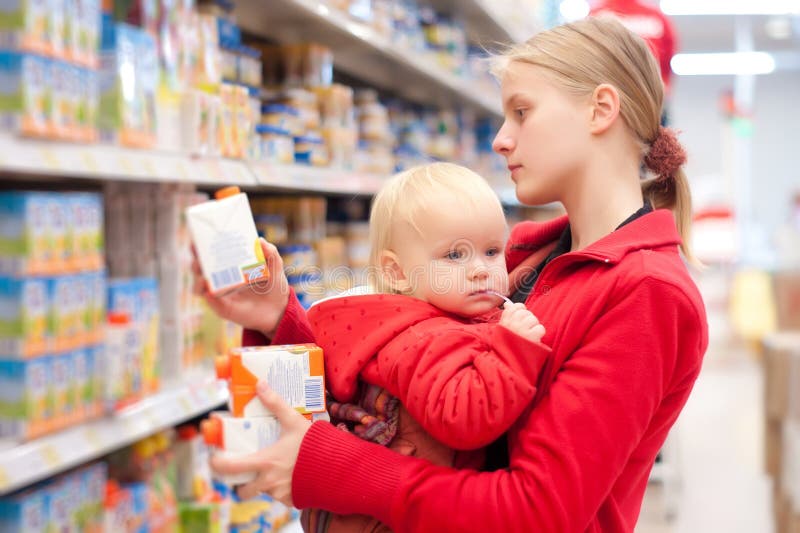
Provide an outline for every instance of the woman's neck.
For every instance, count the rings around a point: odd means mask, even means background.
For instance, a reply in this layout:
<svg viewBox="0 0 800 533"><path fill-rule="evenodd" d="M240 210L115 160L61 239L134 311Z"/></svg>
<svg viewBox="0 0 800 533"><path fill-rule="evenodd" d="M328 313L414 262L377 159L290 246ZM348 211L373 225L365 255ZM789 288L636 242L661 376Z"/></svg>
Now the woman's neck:
<svg viewBox="0 0 800 533"><path fill-rule="evenodd" d="M563 203L569 216L572 238L571 252L585 248L614 231L624 221L643 206L643 199L638 178L638 166L635 170L622 168L617 168L614 172L599 176L595 179L585 179L577 194L570 198L564 198Z"/></svg>

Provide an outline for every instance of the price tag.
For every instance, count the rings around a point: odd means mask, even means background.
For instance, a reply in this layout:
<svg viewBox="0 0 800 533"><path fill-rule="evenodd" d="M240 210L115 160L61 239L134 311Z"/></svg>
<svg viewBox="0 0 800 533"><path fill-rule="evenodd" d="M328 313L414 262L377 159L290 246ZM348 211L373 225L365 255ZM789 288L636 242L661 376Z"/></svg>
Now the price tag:
<svg viewBox="0 0 800 533"><path fill-rule="evenodd" d="M162 420L163 416L158 416L158 414L152 410L148 410L146 416L149 424L151 428L153 428L162 425L164 421Z"/></svg>
<svg viewBox="0 0 800 533"><path fill-rule="evenodd" d="M46 148L41 150L41 156L43 161L48 168L55 170L60 170L61 166L60 163L53 150L48 148Z"/></svg>
<svg viewBox="0 0 800 533"><path fill-rule="evenodd" d="M157 176L156 175L157 173L155 167L150 159L151 158L144 158L143 161L143 166L145 171L149 177Z"/></svg>
<svg viewBox="0 0 800 533"><path fill-rule="evenodd" d="M120 168L127 174L132 174L134 169L133 170L133 165L129 158L126 156L119 155L118 161Z"/></svg>
<svg viewBox="0 0 800 533"><path fill-rule="evenodd" d="M99 452L102 448L102 440L100 436L96 430L92 428L87 428L84 433L84 437L88 445L92 452Z"/></svg>
<svg viewBox="0 0 800 533"><path fill-rule="evenodd" d="M98 172L99 168L98 164L93 154L89 151L84 151L82 159L85 168L91 172Z"/></svg>
<svg viewBox="0 0 800 533"><path fill-rule="evenodd" d="M53 445L47 445L42 448L40 453L44 463L48 468L54 468L59 465L60 461L60 457L58 452Z"/></svg>
<svg viewBox="0 0 800 533"><path fill-rule="evenodd" d="M193 406L191 402L187 397L183 396L182 395L179 402L182 409L184 415L188 415L192 413L193 411Z"/></svg>
<svg viewBox="0 0 800 533"><path fill-rule="evenodd" d="M189 172L185 163L182 161L176 165L177 171L177 177L184 181L189 181L190 177Z"/></svg>

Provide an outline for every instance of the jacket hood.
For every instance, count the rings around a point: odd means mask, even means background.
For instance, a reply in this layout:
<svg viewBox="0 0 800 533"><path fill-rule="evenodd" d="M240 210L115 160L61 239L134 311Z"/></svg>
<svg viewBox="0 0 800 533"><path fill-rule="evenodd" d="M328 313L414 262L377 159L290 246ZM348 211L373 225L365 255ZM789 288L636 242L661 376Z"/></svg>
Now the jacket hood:
<svg viewBox="0 0 800 533"><path fill-rule="evenodd" d="M409 296L385 294L334 297L319 303L309 310L307 315L317 344L323 349L326 369L326 383L329 390L337 400L345 402L354 400L358 375L366 365L400 334L415 324L435 317L450 316L430 304Z"/></svg>

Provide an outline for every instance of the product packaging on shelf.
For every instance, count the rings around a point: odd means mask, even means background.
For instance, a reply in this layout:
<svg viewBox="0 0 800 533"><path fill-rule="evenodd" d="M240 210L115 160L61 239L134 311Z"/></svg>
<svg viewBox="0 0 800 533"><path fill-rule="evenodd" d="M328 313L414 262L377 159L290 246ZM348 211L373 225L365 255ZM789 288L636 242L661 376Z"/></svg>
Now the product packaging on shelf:
<svg viewBox="0 0 800 533"><path fill-rule="evenodd" d="M74 414L74 396L73 392L74 371L71 353L52 355L50 358L50 367L51 379L50 388L52 396L52 413L53 424L58 427L64 427L73 422Z"/></svg>
<svg viewBox="0 0 800 533"><path fill-rule="evenodd" d="M24 52L0 51L0 119L4 128L10 131L16 131L24 135L44 138L50 134L53 97L52 88L48 79L49 59Z"/></svg>
<svg viewBox="0 0 800 533"><path fill-rule="evenodd" d="M96 68L98 61L97 55L99 46L100 24L100 0L66 0L65 26L66 56L71 62L87 67Z"/></svg>
<svg viewBox="0 0 800 533"><path fill-rule="evenodd" d="M228 533L230 524L230 501L220 498L216 501L207 502L203 501L180 502L179 507L179 515L180 531L187 533Z"/></svg>
<svg viewBox="0 0 800 533"><path fill-rule="evenodd" d="M50 358L46 356L27 361L0 361L0 436L23 440L35 438L47 432L52 418Z"/></svg>
<svg viewBox="0 0 800 533"><path fill-rule="evenodd" d="M50 303L47 279L41 278L13 278L0 276L0 305L5 309L0 319L0 359L23 359L35 357L46 353L52 345L52 337L48 323L50 311Z"/></svg>
<svg viewBox="0 0 800 533"><path fill-rule="evenodd" d="M294 140L290 135L288 130L266 124L261 124L256 126L256 132L260 138L260 147L258 159L266 163L288 165L293 163L295 159L295 149Z"/></svg>
<svg viewBox="0 0 800 533"><path fill-rule="evenodd" d="M232 349L228 354L218 357L216 363L218 378L229 380L230 398L230 409L235 417L264 417L272 415L256 397L256 381L263 380L293 408L303 414L324 413L325 409L323 351L315 344L298 344L300 345L255 346Z"/></svg>
<svg viewBox="0 0 800 533"><path fill-rule="evenodd" d="M201 90L193 89L185 92L181 106L181 136L183 149L191 154L205 156L219 156L220 150L218 145L221 107L221 101L219 96Z"/></svg>
<svg viewBox="0 0 800 533"><path fill-rule="evenodd" d="M106 326L106 337L102 359L97 362L99 379L103 386L102 394L104 409L109 412L123 407L138 398L141 392L141 376L142 372L141 351L141 343L135 327L126 313L110 311L108 315L108 322Z"/></svg>
<svg viewBox="0 0 800 533"><path fill-rule="evenodd" d="M12 495L0 498L0 531L9 532L72 531L99 532L103 530L103 505L107 475L106 466L102 463L94 463Z"/></svg>
<svg viewBox="0 0 800 533"><path fill-rule="evenodd" d="M43 193L7 191L0 193L0 219L4 221L5 229L0 237L0 272L12 275L33 275L54 272L52 247L50 243L50 227L48 223L48 195Z"/></svg>
<svg viewBox="0 0 800 533"><path fill-rule="evenodd" d="M156 127L155 120L155 102L158 79L158 59L155 41L152 36L139 29L124 23L114 23L107 16L103 21L103 34L101 50L101 67L99 75L100 108L98 120L102 139L119 143L126 146L148 148L154 146Z"/></svg>
<svg viewBox="0 0 800 533"><path fill-rule="evenodd" d="M187 209L186 214L189 227L203 274L209 285L211 292L218 293L248 284L257 283L268 279L268 271L246 195L240 192L238 187L231 187L217 192L218 199L193 206Z"/></svg>
<svg viewBox="0 0 800 533"><path fill-rule="evenodd" d="M180 501L198 501L207 500L213 491L209 461L209 452L202 436L194 425L186 425L177 428L178 439L175 445L175 455L177 466L177 474L176 486L177 496Z"/></svg>

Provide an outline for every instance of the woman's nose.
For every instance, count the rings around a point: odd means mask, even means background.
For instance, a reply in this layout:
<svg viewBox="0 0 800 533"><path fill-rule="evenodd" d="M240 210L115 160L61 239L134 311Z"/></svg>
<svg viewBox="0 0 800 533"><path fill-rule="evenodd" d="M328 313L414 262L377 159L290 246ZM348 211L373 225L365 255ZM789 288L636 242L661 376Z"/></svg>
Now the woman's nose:
<svg viewBox="0 0 800 533"><path fill-rule="evenodd" d="M498 132L493 140L492 147L495 152L501 155L506 155L512 151L514 147L514 142L512 137L510 136L505 124L504 124Z"/></svg>

